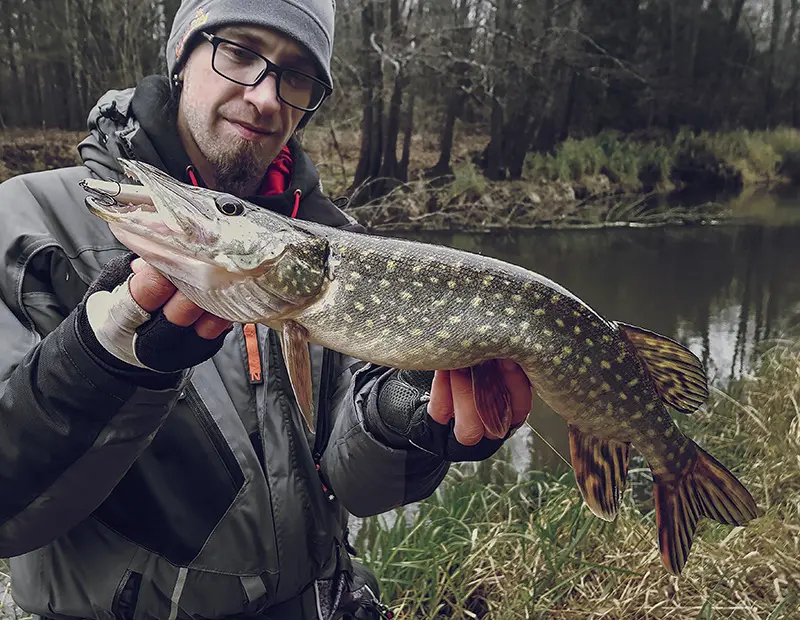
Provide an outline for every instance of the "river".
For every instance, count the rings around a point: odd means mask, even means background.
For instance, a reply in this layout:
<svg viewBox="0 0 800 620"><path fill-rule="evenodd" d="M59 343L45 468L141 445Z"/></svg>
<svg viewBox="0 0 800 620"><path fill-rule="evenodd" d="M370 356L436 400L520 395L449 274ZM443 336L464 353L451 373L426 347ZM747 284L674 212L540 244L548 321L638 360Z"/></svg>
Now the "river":
<svg viewBox="0 0 800 620"><path fill-rule="evenodd" d="M566 287L604 316L652 330L678 340L694 352L704 363L712 385L723 390L731 380L747 373L759 348L784 335L792 325L800 325L800 199L797 195L779 196L769 194L739 199L730 205L737 219L719 225L531 231L494 234L432 233L414 235L419 240L447 245L509 261L533 270ZM538 399L528 420L548 443L524 426L511 441L500 457L512 464L509 475L521 475L533 469L566 467L569 447L565 423Z"/></svg>

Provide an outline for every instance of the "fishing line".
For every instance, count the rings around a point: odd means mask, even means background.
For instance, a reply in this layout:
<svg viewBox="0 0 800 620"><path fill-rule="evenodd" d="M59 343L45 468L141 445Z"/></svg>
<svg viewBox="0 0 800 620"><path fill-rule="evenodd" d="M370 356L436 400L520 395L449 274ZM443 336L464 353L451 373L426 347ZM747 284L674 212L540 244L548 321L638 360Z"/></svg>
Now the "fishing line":
<svg viewBox="0 0 800 620"><path fill-rule="evenodd" d="M528 420L524 421L530 429L560 458L571 470L573 465L563 457L545 437L534 428Z"/></svg>

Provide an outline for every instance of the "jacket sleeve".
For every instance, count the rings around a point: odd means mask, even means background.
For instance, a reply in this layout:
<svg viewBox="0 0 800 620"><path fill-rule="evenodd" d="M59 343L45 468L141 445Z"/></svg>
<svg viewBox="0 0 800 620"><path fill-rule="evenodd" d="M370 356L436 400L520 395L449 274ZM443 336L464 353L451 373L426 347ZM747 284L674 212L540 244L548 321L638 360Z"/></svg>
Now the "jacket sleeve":
<svg viewBox="0 0 800 620"><path fill-rule="evenodd" d="M448 471L449 462L413 446L398 448L388 446L370 433L365 423L365 411L367 407L376 407L378 388L393 369L369 364L363 365L349 357L349 364L339 376L331 401L333 425L329 440L320 462L323 475L346 509L357 517L364 517L382 513L392 508L425 499L436 489Z"/></svg>
<svg viewBox="0 0 800 620"><path fill-rule="evenodd" d="M30 551L48 543L89 515L108 495L149 442L178 398L184 377L169 389L147 389L118 377L91 354L78 335L77 312L73 312L41 341L23 326L5 304L0 304L0 340L4 343L0 360L2 382L0 386L0 557L9 557Z"/></svg>

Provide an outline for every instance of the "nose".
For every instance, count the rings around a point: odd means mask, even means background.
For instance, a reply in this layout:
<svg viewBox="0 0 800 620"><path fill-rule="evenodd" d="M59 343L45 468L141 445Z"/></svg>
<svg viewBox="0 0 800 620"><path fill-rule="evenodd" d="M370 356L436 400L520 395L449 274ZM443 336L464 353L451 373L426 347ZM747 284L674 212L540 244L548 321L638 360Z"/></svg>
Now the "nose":
<svg viewBox="0 0 800 620"><path fill-rule="evenodd" d="M260 115L265 115L276 114L280 109L281 103L277 94L277 79L275 75L270 72L261 82L254 86L245 88L244 99L258 110Z"/></svg>

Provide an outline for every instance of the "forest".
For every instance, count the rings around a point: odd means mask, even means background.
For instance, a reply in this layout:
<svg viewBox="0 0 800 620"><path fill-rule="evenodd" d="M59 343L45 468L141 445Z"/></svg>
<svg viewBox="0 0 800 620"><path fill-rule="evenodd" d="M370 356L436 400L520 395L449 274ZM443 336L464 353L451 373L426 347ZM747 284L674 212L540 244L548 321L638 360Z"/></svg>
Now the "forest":
<svg viewBox="0 0 800 620"><path fill-rule="evenodd" d="M720 156L697 157L697 140L688 142L690 165L685 166L686 135L739 133L732 150L755 150L741 135L800 125L799 0L365 0L338 0L333 64L335 93L313 120L312 129L331 145L324 163L337 171L336 186L360 203L385 195L412 178L452 178L458 146L461 160L488 182L518 180L528 175L580 178L584 172L603 174L618 186L630 175L638 190L647 190L670 178L677 183L701 169L720 168ZM0 57L0 129L21 128L84 130L88 110L105 90L133 86L143 76L164 71L163 49L178 0L0 0L4 52ZM782 164L795 162L796 134L787 148L785 135L770 142L768 153L744 154L752 160L766 159L766 177ZM558 161L559 148L600 135L589 161ZM730 185L725 169L721 178L700 173L700 181ZM635 161L613 166L634 144ZM415 159L416 143L427 144L427 157Z"/></svg>

